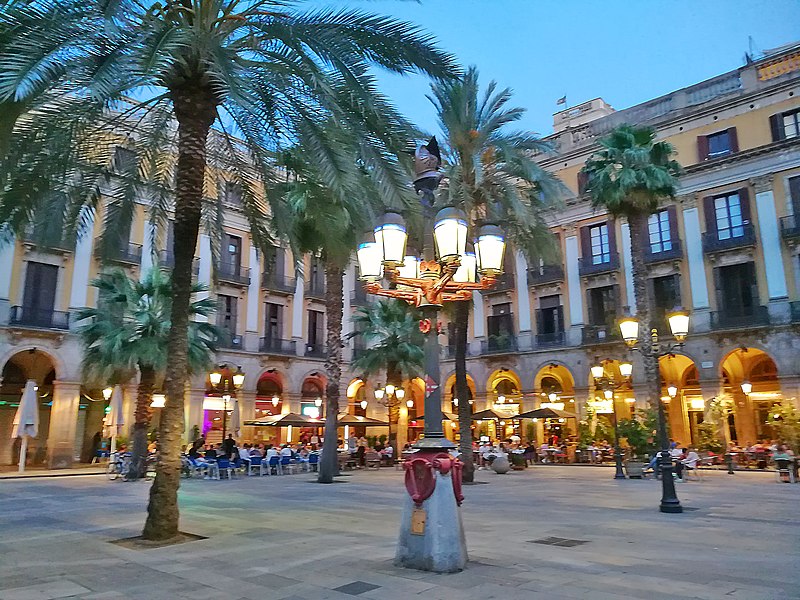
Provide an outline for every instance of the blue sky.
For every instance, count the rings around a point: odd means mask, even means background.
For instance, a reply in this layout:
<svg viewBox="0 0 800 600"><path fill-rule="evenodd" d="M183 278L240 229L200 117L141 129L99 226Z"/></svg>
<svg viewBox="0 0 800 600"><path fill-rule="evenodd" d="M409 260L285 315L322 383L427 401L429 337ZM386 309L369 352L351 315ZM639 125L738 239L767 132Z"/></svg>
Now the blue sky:
<svg viewBox="0 0 800 600"><path fill-rule="evenodd" d="M483 80L493 79L513 89L515 104L529 109L521 125L544 136L551 132L556 100L566 94L570 106L600 96L619 110L740 67L751 35L757 48L763 50L800 40L800 0L422 0L418 2L389 0L314 0L310 5L346 7L394 16L418 24L435 35L443 48L455 54L463 65L477 64ZM405 78L383 75L380 83L402 111L424 129L436 130L435 114L426 98L428 83L420 77Z"/></svg>

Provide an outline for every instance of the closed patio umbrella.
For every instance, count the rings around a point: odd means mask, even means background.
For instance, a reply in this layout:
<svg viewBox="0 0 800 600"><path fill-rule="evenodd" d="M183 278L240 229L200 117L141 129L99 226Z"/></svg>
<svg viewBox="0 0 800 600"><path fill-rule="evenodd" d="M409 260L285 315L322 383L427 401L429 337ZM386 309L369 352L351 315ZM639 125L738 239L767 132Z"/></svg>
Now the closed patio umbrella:
<svg viewBox="0 0 800 600"><path fill-rule="evenodd" d="M13 421L13 425L11 439L22 438L21 444L18 469L20 473L24 472L26 460L28 441L29 437L37 437L39 421L38 400L35 381L28 380L23 391L20 402Z"/></svg>
<svg viewBox="0 0 800 600"><path fill-rule="evenodd" d="M109 412L105 418L105 436L111 438L111 445L110 452L113 453L116 451L116 437L118 436L120 429L124 424L123 403L123 396L121 386L118 384L115 385L110 399Z"/></svg>
<svg viewBox="0 0 800 600"><path fill-rule="evenodd" d="M233 399L234 404L230 418L229 425L231 431L236 439L240 438L241 420L241 416L239 404L238 400Z"/></svg>

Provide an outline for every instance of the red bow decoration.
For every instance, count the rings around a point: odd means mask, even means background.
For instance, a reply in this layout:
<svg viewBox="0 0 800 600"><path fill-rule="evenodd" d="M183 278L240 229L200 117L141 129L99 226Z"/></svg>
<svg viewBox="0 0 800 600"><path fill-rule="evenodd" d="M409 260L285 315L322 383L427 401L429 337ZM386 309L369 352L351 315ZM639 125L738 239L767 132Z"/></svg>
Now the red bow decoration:
<svg viewBox="0 0 800 600"><path fill-rule="evenodd" d="M431 329L431 320L426 318L419 321L419 328L422 333L425 334L429 333Z"/></svg>

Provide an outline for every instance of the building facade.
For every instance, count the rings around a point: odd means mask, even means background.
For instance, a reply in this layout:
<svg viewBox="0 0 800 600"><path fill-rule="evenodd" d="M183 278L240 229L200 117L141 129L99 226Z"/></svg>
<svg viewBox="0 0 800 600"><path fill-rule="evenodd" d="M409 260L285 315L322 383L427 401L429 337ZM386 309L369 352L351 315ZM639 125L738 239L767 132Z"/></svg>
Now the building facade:
<svg viewBox="0 0 800 600"><path fill-rule="evenodd" d="M800 47L794 45L733 71L619 112L599 98L554 114L554 133L548 137L558 152L539 156L542 165L561 178L573 193L551 221L563 259L557 264L528 264L521 254L509 251L505 274L491 292L475 293L470 327L468 367L471 401L476 410L494 407L523 412L553 402L581 418L615 408L622 417L644 406L641 365L636 361L631 385L618 391L611 408L593 389L589 369L595 359L607 360L607 369L614 374L626 353L615 323L625 307L633 307L629 225L590 208L579 172L600 137L621 123L648 124L675 147L684 170L678 197L651 218L648 231L648 287L663 334L669 334L662 315L677 304L691 310L691 334L682 352L661 359L661 375L673 438L685 443L697 442L697 430L714 399L724 400L729 414L726 436L745 444L771 435L768 409L781 398L800 398L800 177ZM0 440L0 464L14 463L17 448L9 439L16 402L27 378L37 379L42 400L40 433L28 453L35 462L57 468L88 459L105 410L101 391L81 382L81 350L74 333L76 309L96 303L90 281L108 267L98 256L98 224L94 235L42 245L26 235L0 248ZM325 292L323 267L313 256L305 257L302 277L296 275L292 255L279 247L267 261L251 244L237 186L224 182L216 192L225 206L225 231L216 265L212 264L211 239L202 235L196 250L195 274L218 300L217 323L226 331L216 363L244 369L246 381L238 395L244 420L275 412L311 412L324 391ZM150 268L172 266L170 230L158 241L151 235L144 206L120 228L112 263L138 278ZM221 437L222 403L206 376L198 375L186 388L186 436L204 432L212 441ZM341 410L385 418L387 409L371 396L375 382L363 382L352 373L343 377ZM406 391L414 405L399 407L399 442L415 437L422 424L414 418L424 390L417 380ZM367 301L352 265L345 275L345 333L353 309ZM452 350L443 336L443 410L454 413ZM133 420L134 380L125 387L126 429ZM274 439L276 433L244 427L241 435L248 440ZM512 421L488 423L487 434L508 435ZM541 422L519 432L540 439L548 433ZM552 422L545 425L563 434L575 424ZM352 339L343 354L347 362L360 347ZM124 162L126 149L120 145L114 160Z"/></svg>

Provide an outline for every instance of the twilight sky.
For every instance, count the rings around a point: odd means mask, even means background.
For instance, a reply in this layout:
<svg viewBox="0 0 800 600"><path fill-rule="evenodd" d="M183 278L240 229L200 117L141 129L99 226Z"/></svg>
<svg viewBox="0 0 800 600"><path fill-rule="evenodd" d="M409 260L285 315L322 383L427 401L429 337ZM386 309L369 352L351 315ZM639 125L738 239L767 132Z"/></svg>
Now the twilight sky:
<svg viewBox="0 0 800 600"><path fill-rule="evenodd" d="M800 0L418 0L313 0L305 5L354 8L414 22L434 34L443 48L455 54L463 65L477 64L484 82L493 79L514 90L514 104L529 109L521 126L547 136L552 130L552 114L557 111L556 100L566 94L570 106L600 96L619 110L729 71L743 64L751 35L756 50L766 50L800 39ZM437 128L434 113L426 97L428 82L421 77L405 78L381 75L381 86L401 110L420 126L433 132Z"/></svg>

